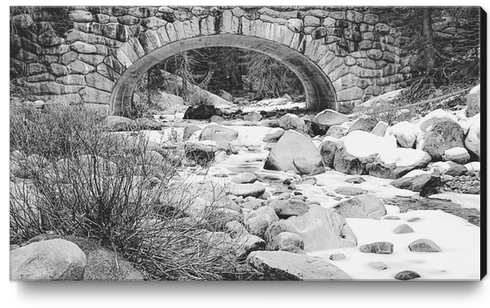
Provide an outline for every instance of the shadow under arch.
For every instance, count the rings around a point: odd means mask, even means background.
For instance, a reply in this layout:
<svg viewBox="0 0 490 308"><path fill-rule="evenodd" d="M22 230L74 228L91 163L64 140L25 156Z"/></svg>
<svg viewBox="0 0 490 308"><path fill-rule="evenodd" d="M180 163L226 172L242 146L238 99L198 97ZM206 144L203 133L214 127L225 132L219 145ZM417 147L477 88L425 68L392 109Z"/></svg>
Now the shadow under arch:
<svg viewBox="0 0 490 308"><path fill-rule="evenodd" d="M274 41L256 37L232 34L219 34L215 35L202 36L184 39L169 43L147 54L127 68L117 81L112 91L110 101L110 114L117 115L129 115L132 108L132 98L134 89L139 79L151 68L165 59L181 52L208 47L233 47L247 49L265 54L281 62L294 72L302 83L306 94L308 109L318 111L328 109L337 110L336 94L332 83L319 66L298 51Z"/></svg>

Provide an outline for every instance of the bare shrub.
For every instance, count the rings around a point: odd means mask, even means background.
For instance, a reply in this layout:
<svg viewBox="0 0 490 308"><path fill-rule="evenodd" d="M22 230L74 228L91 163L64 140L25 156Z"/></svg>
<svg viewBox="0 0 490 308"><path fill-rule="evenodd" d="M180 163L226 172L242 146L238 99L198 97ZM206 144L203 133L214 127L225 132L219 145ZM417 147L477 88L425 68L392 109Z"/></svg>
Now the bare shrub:
<svg viewBox="0 0 490 308"><path fill-rule="evenodd" d="M108 133L103 125L84 109L66 107L43 112L29 108L13 110L11 117L11 164L10 225L11 243L22 243L35 236L46 233L85 238L117 252L145 273L147 280L202 280L243 279L254 276L252 272L238 263L236 256L237 242L221 231L221 222L215 211L219 205L219 198L207 198L199 211L195 211L195 199L203 194L200 190L190 189L190 183L179 176L180 164L173 154L150 143L144 135L136 132L126 133Z"/></svg>

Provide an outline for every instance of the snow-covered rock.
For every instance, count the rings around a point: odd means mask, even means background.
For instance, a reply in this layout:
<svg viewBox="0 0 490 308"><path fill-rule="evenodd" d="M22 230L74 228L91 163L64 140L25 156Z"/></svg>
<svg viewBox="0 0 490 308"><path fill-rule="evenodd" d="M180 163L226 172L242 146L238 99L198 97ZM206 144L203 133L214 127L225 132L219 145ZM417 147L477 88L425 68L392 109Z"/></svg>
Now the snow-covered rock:
<svg viewBox="0 0 490 308"><path fill-rule="evenodd" d="M334 110L329 109L325 109L319 113L314 117L313 122L314 122L320 125L329 127L333 125L339 125L349 120L347 116Z"/></svg>
<svg viewBox="0 0 490 308"><path fill-rule="evenodd" d="M224 126L214 124L210 124L203 128L202 132L201 130L200 140L211 140L215 141L219 143L228 142L235 140L238 136L238 131L229 128Z"/></svg>
<svg viewBox="0 0 490 308"><path fill-rule="evenodd" d="M304 240L304 249L306 252L326 249L332 249L346 247L355 247L358 243L355 235L350 228L343 216L331 208L327 209L320 206L311 206L307 212L300 216L293 216L286 220L281 220L272 224L267 230L265 235L266 239L272 239L278 234L282 232L289 232L297 234Z"/></svg>
<svg viewBox="0 0 490 308"><path fill-rule="evenodd" d="M264 165L264 169L286 171L291 170L298 174L306 174L313 175L321 173L325 171L320 153L309 137L303 135L293 130L290 130L285 132L274 147L270 151Z"/></svg>
<svg viewBox="0 0 490 308"><path fill-rule="evenodd" d="M388 128L385 134L389 136L391 135L395 136L398 143L401 147L406 148L412 148L421 132L420 128L418 125L405 121L396 124Z"/></svg>
<svg viewBox="0 0 490 308"><path fill-rule="evenodd" d="M401 148L397 148L393 149L388 149L379 153L379 154L375 161L366 165L366 170L369 175L379 177L381 178L396 179L413 170L426 167L431 160L431 156L427 153L421 150Z"/></svg>
<svg viewBox="0 0 490 308"><path fill-rule="evenodd" d="M429 165L428 167L430 172L437 172L443 174L453 166L449 163L440 161L441 162L436 162Z"/></svg>
<svg viewBox="0 0 490 308"><path fill-rule="evenodd" d="M468 152L465 148L461 147L454 147L456 148L452 148L445 151L442 157L443 161L452 161L459 164L464 164L468 162L470 158L470 156Z"/></svg>
<svg viewBox="0 0 490 308"><path fill-rule="evenodd" d="M443 155L446 150L456 147L463 147L463 131L460 125L451 119L444 118L437 121L427 129L421 141L417 147L426 152L431 156L433 160L441 160Z"/></svg>
<svg viewBox="0 0 490 308"><path fill-rule="evenodd" d="M418 122L416 123L423 132L427 131L427 129L435 123L440 121L443 120L451 120L455 122L457 122L457 117L450 112L442 109L436 109L428 114Z"/></svg>
<svg viewBox="0 0 490 308"><path fill-rule="evenodd" d="M363 194L343 201L334 206L333 209L344 217L349 218L374 218L383 216L387 214L384 204L382 200L376 196L371 194Z"/></svg>
<svg viewBox="0 0 490 308"><path fill-rule="evenodd" d="M348 134L344 139L344 146L349 154L358 157L367 157L371 155L380 153L390 149L393 149L397 147L396 140L393 136L381 137L374 135L369 132L361 131L353 131Z"/></svg>

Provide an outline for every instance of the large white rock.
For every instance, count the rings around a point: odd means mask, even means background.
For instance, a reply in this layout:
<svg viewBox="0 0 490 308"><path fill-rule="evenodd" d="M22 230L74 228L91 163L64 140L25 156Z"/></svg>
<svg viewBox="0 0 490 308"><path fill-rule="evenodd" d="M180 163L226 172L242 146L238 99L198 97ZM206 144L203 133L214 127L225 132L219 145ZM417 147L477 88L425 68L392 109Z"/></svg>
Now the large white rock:
<svg viewBox="0 0 490 308"><path fill-rule="evenodd" d="M416 142L417 138L421 132L420 128L418 125L405 121L398 123L387 129L386 134L389 136L394 135L399 145L404 148L412 148Z"/></svg>
<svg viewBox="0 0 490 308"><path fill-rule="evenodd" d="M395 164L396 167L405 167L410 166L419 165L421 161L426 161L427 164L430 160L430 156L425 152L421 150L401 148L393 148L391 149L387 149L379 153L379 159L383 162L387 164Z"/></svg>
<svg viewBox="0 0 490 308"><path fill-rule="evenodd" d="M291 170L298 174L306 174L313 175L321 173L325 171L320 153L309 137L301 134L293 130L290 130L285 132L274 147L270 151L264 165L264 169L286 171Z"/></svg>
<svg viewBox="0 0 490 308"><path fill-rule="evenodd" d="M87 263L85 254L77 245L68 241L60 239L53 239L32 243L26 246L10 251L10 280L37 281L60 280L82 280L85 267Z"/></svg>

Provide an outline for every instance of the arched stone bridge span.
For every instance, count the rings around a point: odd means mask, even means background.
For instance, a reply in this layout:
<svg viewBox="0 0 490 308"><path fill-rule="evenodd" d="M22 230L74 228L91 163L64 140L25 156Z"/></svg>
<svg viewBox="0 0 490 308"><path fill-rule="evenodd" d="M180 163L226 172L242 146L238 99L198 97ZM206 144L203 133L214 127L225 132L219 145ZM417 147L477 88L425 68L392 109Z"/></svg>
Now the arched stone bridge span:
<svg viewBox="0 0 490 308"><path fill-rule="evenodd" d="M245 48L266 54L281 61L297 74L305 89L309 108L319 110L327 108L337 109L337 102L355 102L393 90L409 71L408 59L401 56L401 47L405 39L395 25L391 25L383 8L355 8L335 7L331 8L289 7L276 8L258 7L73 7L66 13L71 29L60 37L50 24L48 14L20 15L12 17L21 30L17 35L14 47L13 67L23 70L27 88L41 99L48 99L56 96L69 101L91 104L109 104L111 113L124 114L131 107L134 88L138 80L150 68L166 58L183 51L213 46Z"/></svg>

